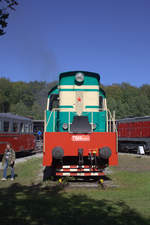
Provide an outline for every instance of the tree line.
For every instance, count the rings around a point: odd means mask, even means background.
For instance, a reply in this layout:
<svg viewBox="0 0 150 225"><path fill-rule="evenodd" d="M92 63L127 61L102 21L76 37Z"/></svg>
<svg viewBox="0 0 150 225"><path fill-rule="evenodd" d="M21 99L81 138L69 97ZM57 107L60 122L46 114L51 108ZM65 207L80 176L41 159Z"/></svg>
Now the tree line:
<svg viewBox="0 0 150 225"><path fill-rule="evenodd" d="M43 119L43 117L44 111L46 107L46 103L49 90L58 82L47 83L45 82L40 82L36 81L27 83L25 82L20 81L16 82L12 82L8 79L4 78L0 78L0 112L10 112L15 114L24 116L28 116L35 119Z"/></svg>
<svg viewBox="0 0 150 225"><path fill-rule="evenodd" d="M150 85L146 84L139 87L133 86L128 83L123 83L121 84L114 84L110 86L107 86L103 87L106 93L108 106L111 112L115 110L117 119L129 117L133 117L144 116L150 115Z"/></svg>
<svg viewBox="0 0 150 225"><path fill-rule="evenodd" d="M44 111L46 107L47 96L49 91L53 86L57 84L56 81L49 83L42 81L24 82L20 81L16 82L12 82L6 78L0 78L0 112L9 112L20 115L24 116L28 116L37 119L43 119ZM127 83L120 84L114 84L107 86L102 86L102 87L106 93L108 107L112 113L112 111L116 111L116 119L128 117L143 116L150 115L150 85L146 84L140 87L136 87L131 85Z"/></svg>

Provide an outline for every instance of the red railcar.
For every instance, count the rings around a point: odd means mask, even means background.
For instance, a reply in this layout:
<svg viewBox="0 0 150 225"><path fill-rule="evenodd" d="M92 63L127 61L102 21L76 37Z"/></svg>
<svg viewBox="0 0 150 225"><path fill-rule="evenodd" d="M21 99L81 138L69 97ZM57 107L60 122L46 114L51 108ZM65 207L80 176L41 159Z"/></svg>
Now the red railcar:
<svg viewBox="0 0 150 225"><path fill-rule="evenodd" d="M117 121L118 134L119 140L119 148L122 149L128 149L126 150L133 149L137 149L138 146L143 146L145 151L149 151L150 149L150 116L144 116L146 117L142 117L128 118L122 119Z"/></svg>
<svg viewBox="0 0 150 225"><path fill-rule="evenodd" d="M16 115L14 115L10 113L0 113L0 154L1 156L4 152L7 143L10 143L15 151L15 152L30 151L34 149L35 147L35 138L33 134L33 129L32 120L28 118Z"/></svg>

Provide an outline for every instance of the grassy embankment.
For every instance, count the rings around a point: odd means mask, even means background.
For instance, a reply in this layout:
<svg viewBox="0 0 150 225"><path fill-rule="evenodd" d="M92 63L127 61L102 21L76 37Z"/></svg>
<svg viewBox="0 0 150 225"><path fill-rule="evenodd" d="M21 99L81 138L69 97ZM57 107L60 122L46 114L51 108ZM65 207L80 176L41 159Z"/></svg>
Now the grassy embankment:
<svg viewBox="0 0 150 225"><path fill-rule="evenodd" d="M124 224L133 225L146 225L150 224L150 158L140 158L125 156L120 156L118 168L112 168L113 172L109 177L111 179L120 186L117 188L109 188L105 190L100 189L72 189L74 190L63 189L59 186L50 188L49 183L43 184L42 182L42 178L39 174L41 173L41 159L32 159L27 162L18 164L16 166L15 172L17 176L14 182L9 181L0 183L0 211L1 215L0 220L3 225L9 224L20 225L31 224L35 225L60 224L64 225L67 224L82 224L90 225L94 224L109 225L126 225Z"/></svg>

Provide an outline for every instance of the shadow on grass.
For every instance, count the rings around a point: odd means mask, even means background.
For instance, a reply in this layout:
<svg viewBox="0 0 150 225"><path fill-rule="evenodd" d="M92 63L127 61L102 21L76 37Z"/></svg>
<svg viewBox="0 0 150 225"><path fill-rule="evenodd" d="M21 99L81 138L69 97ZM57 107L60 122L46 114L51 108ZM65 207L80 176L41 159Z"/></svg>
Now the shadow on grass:
<svg viewBox="0 0 150 225"><path fill-rule="evenodd" d="M6 225L33 225L64 225L68 224L71 225L75 224L80 225L127 225L148 225L150 224L149 220L144 218L138 213L132 209L127 205L123 202L116 202L105 200L94 200L89 198L85 195L76 195L70 194L66 195L61 191L61 187L47 187L43 188L41 184L29 186L23 186L17 183L13 183L10 187L6 188L0 188L0 218L1 224Z"/></svg>

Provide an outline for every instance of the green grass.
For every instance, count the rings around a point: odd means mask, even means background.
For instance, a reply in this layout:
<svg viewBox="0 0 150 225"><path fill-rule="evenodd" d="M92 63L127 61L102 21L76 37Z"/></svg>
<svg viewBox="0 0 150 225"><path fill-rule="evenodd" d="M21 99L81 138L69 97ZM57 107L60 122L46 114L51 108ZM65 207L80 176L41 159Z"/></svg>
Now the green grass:
<svg viewBox="0 0 150 225"><path fill-rule="evenodd" d="M116 184L120 186L117 188L107 188L103 191L101 188L95 189L84 188L76 189L63 189L61 185L58 185L54 187L50 187L50 181L43 184L42 177L38 175L41 173L41 159L30 160L26 163L16 164L15 173L17 176L14 182L9 181L0 183L0 210L1 216L0 220L2 225L8 225L12 224L17 225L41 225L56 224L60 225L71 224L102 225L123 225L127 224L132 225L150 225L150 177L150 159L145 159L129 158L125 156L121 156L119 160L120 163L118 168L112 168L113 172L109 177ZM126 172L124 168L128 168Z"/></svg>

